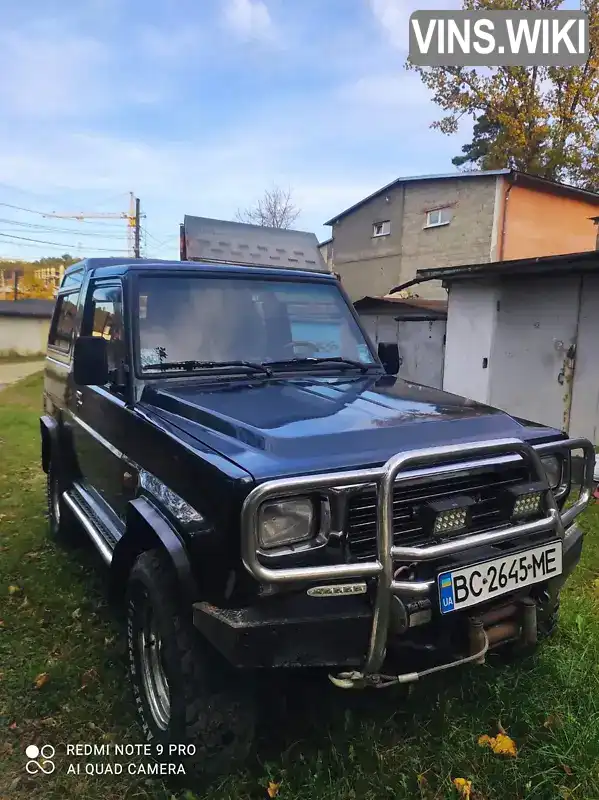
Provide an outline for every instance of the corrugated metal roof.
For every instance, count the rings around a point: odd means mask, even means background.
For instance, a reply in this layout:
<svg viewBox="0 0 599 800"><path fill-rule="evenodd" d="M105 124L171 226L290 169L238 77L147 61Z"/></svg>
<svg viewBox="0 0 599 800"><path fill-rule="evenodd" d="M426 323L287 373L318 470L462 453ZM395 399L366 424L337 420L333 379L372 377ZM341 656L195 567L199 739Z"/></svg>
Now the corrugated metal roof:
<svg viewBox="0 0 599 800"><path fill-rule="evenodd" d="M531 258L462 265L450 267L417 270L417 277L427 280L441 280L449 283L453 281L508 276L518 278L528 277L532 275L559 275L574 274L586 272L599 272L599 251L593 250L579 253L573 253Z"/></svg>
<svg viewBox="0 0 599 800"><path fill-rule="evenodd" d="M306 232L258 226L247 224L185 215L184 222L186 256L188 260L197 260L254 266L278 267L329 272L320 252L316 234Z"/></svg>

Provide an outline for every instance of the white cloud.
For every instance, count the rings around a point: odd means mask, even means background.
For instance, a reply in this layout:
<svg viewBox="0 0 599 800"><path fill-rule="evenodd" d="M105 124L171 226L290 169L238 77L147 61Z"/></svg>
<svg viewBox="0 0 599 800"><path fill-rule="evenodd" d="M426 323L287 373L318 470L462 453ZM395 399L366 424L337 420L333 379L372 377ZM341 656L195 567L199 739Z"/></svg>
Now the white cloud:
<svg viewBox="0 0 599 800"><path fill-rule="evenodd" d="M267 4L262 0L226 0L224 11L224 18L227 25L241 40L272 40L274 36L274 27Z"/></svg>
<svg viewBox="0 0 599 800"><path fill-rule="evenodd" d="M140 29L137 39L137 44L149 58L160 58L166 60L180 60L184 57L205 47L204 37L198 26L194 25L178 28L169 27L161 28L155 25L145 25Z"/></svg>
<svg viewBox="0 0 599 800"><path fill-rule="evenodd" d="M393 46L400 50L408 52L409 44L409 20L412 13L417 10L452 10L461 8L462 4L460 0L369 0L370 7L375 17Z"/></svg>
<svg viewBox="0 0 599 800"><path fill-rule="evenodd" d="M150 60L145 69L137 71L135 80L131 80L131 72L125 69L127 55L106 40L59 25L58 21L46 20L42 22L34 22L18 30L7 29L0 31L0 99L4 119L23 120L40 118L60 122L66 117L81 119L105 113L128 104L146 104L158 102L162 94L162 75L152 68L157 54L162 57L171 55L172 51L166 52L165 40L151 29L143 30L137 40L140 49L140 56Z"/></svg>
<svg viewBox="0 0 599 800"><path fill-rule="evenodd" d="M419 77L414 73L403 71L367 75L341 87L339 94L340 99L356 104L373 108L378 107L382 109L413 110L415 106L424 107L430 104L429 92L423 85Z"/></svg>
<svg viewBox="0 0 599 800"><path fill-rule="evenodd" d="M107 98L103 83L97 79L110 65L110 53L102 43L90 36L71 36L62 31L58 32L52 24L18 32L7 30L0 32L0 95L5 115L7 110L16 115L31 116L50 116L59 117L64 114L81 113L91 106L102 106Z"/></svg>

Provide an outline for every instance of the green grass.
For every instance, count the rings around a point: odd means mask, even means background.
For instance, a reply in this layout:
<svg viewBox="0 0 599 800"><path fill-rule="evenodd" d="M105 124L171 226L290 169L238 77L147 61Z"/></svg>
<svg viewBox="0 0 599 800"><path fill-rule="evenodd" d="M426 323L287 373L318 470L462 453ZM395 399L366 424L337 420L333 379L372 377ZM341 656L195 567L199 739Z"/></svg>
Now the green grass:
<svg viewBox="0 0 599 800"><path fill-rule="evenodd" d="M194 787L195 794L135 776L66 774L67 760L84 764L85 758L65 758L64 744L140 743L125 674L121 625L118 615L105 602L103 573L90 548L68 551L57 547L48 539L44 511L44 477L39 467L38 421L41 392L40 376L33 376L0 393L0 757L0 799L89 800L200 798L204 800L265 798L268 780L280 783L280 800L364 800L457 797L450 781L458 776L472 780L473 800L512 800L518 798L598 800L599 796L599 591L594 584L599 575L599 507L591 507L582 523L588 532L583 561L568 585L563 602L562 624L558 635L532 658L509 666L495 658L486 666L460 670L401 689L364 693L343 693L316 679L294 678L288 683L286 712L281 711L281 689L272 691L269 726L261 734L256 762L208 787ZM31 743L52 743L58 750L56 773L50 776L27 776L23 749ZM501 724L518 745L518 758L507 759L477 745L479 734L496 734ZM35 677L48 672L48 683L35 689Z"/></svg>

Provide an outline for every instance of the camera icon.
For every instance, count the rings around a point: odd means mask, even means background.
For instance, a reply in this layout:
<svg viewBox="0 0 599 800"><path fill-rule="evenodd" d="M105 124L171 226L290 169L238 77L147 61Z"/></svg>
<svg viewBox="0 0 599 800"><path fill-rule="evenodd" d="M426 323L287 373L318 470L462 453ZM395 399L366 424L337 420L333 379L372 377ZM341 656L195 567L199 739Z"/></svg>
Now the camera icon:
<svg viewBox="0 0 599 800"><path fill-rule="evenodd" d="M52 774L55 769L55 764L53 760L55 753L55 748L51 745L43 745L41 748L36 745L30 745L26 748L25 753L28 759L25 768L30 775L34 775L39 773Z"/></svg>

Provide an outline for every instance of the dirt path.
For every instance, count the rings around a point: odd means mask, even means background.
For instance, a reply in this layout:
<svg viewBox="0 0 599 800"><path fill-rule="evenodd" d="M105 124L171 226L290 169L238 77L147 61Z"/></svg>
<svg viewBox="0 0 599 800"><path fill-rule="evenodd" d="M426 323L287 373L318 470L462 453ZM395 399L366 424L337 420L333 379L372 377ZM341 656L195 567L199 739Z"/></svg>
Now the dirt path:
<svg viewBox="0 0 599 800"><path fill-rule="evenodd" d="M38 361L29 361L9 363L0 363L0 391L8 385L43 369L44 360Z"/></svg>

